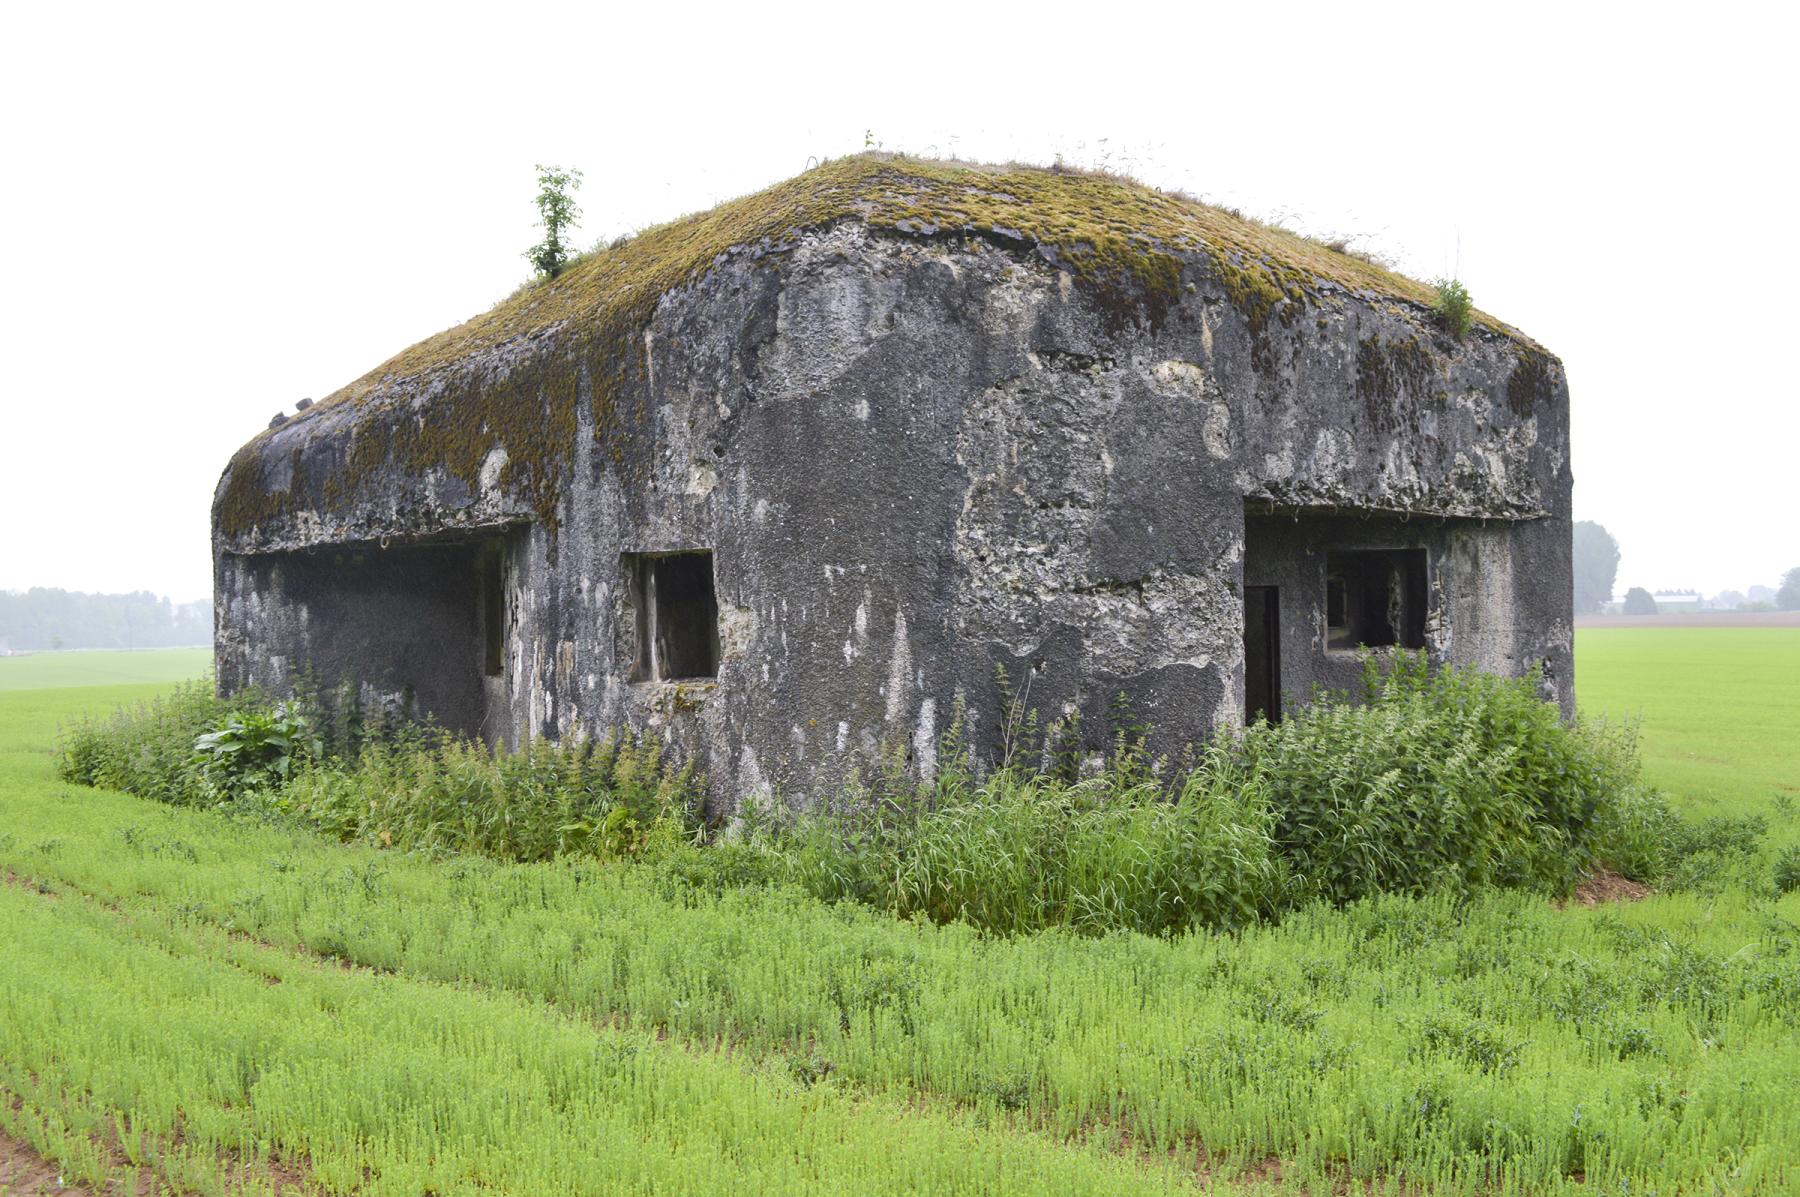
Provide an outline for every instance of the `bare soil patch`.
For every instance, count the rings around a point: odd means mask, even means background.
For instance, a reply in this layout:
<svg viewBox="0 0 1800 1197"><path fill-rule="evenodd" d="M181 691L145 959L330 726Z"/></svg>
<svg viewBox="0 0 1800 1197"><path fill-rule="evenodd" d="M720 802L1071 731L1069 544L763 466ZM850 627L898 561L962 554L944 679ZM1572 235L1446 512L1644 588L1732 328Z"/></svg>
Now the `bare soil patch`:
<svg viewBox="0 0 1800 1197"><path fill-rule="evenodd" d="M1603 865L1596 865L1574 889L1569 902L1590 908L1604 904L1639 901L1651 895L1653 891L1649 886L1622 876Z"/></svg>
<svg viewBox="0 0 1800 1197"><path fill-rule="evenodd" d="M0 1131L0 1197L112 1197L116 1194L156 1191L157 1181L149 1168L128 1169L123 1151L114 1143L101 1144L116 1170L136 1176L135 1182L112 1180L100 1191L65 1178L62 1169L22 1142ZM253 1168L233 1154L222 1155L227 1193L272 1191L282 1197L316 1194L320 1191L299 1167L272 1158Z"/></svg>
<svg viewBox="0 0 1800 1197"><path fill-rule="evenodd" d="M1278 1156L1270 1155L1245 1171L1240 1178L1240 1183L1279 1183L1283 1178L1283 1162Z"/></svg>
<svg viewBox="0 0 1800 1197"><path fill-rule="evenodd" d="M0 1131L0 1192L12 1197L40 1197L51 1194L64 1195L73 1194L82 1197L94 1197L93 1190L75 1183L63 1183L61 1169L22 1142Z"/></svg>

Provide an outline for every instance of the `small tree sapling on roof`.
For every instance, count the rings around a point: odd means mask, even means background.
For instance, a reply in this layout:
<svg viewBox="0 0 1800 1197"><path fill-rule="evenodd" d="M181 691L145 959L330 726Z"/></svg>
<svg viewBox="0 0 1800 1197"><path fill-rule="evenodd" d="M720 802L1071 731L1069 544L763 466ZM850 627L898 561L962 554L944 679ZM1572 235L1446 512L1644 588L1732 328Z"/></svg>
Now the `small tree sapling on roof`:
<svg viewBox="0 0 1800 1197"><path fill-rule="evenodd" d="M1466 287L1459 279L1440 279L1436 284L1437 295L1433 307L1434 314L1447 330L1458 339L1465 337L1473 324L1473 310L1472 299Z"/></svg>
<svg viewBox="0 0 1800 1197"><path fill-rule="evenodd" d="M581 214L572 193L579 188L582 178L580 169L536 165L540 190L535 200L540 218L538 224L545 232L544 239L524 254L541 277L554 278L568 265L572 255L563 233L578 222Z"/></svg>

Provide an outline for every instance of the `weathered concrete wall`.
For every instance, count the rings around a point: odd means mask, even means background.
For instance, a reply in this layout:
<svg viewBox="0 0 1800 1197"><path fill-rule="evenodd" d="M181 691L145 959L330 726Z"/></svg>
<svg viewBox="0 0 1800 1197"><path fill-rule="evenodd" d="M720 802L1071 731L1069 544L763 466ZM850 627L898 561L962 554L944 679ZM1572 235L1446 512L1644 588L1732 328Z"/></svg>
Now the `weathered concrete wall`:
<svg viewBox="0 0 1800 1197"><path fill-rule="evenodd" d="M997 738L996 663L1050 716L1079 709L1098 733L1112 695L1123 690L1170 750L1240 717L1243 680L1241 583L1279 575L1300 604L1316 544L1272 531L1246 540L1245 502L1408 513L1407 536L1432 551L1437 652L1510 672L1544 658L1558 687L1568 685L1568 402L1559 367L1534 347L1481 328L1459 343L1437 334L1417 307L1325 287L1315 302L1283 304L1253 320L1203 261L1193 260L1167 313L1125 320L1039 254L978 239L886 235L851 222L798 235L778 253L726 254L702 280L665 295L644 333L642 368L608 398L610 426L594 428L593 378L581 375L573 465L551 528L538 519L517 540L507 676L480 701L511 737L654 726L707 770L722 810L748 795L816 801L890 745L927 770L953 707L965 702L978 742ZM302 588L275 586L254 553L490 526L532 515L494 467L474 487L443 472L382 472L353 503L322 517L321 481L356 452L356 422L337 414L277 431L258 447L265 484L294 486L293 514L219 536L221 684L279 676L260 657L353 663L376 623L405 618L404 606L333 599L326 575ZM715 684L630 683L634 626L621 554L712 549L723 655ZM458 384L442 375L399 384L386 401L424 421ZM467 367L493 378L524 367L535 346L515 343ZM1339 676L1322 651L1292 687ZM1310 616L1299 606L1283 626L1300 638ZM1300 667L1315 647L1297 640L1287 658Z"/></svg>

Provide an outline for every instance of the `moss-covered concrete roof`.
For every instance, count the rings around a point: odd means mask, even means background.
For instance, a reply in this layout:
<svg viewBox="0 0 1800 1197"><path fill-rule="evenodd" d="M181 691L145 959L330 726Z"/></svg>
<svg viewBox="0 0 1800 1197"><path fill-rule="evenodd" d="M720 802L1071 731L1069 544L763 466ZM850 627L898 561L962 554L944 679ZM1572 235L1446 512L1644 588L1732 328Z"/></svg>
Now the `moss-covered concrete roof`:
<svg viewBox="0 0 1800 1197"><path fill-rule="evenodd" d="M913 235L973 234L1032 248L1077 277L1118 320L1158 320L1177 297L1184 261L1209 258L1228 294L1258 329L1276 306L1335 286L1377 297L1430 305L1435 289L1280 228L1112 175L1024 166L996 166L866 154L832 161L759 192L656 227L579 260L557 278L523 288L489 311L410 347L287 422L283 433L342 406L378 398L387 387L427 376L517 339L555 327L556 352L529 368L512 368L503 379L445 378L458 417L439 426L401 420L359 435L346 467L353 475L392 460L410 469L443 468L472 483L495 442L508 450L506 484L528 495L540 513L551 519L575 438L577 377L586 370L594 394L596 427L605 428L618 383L634 370L641 334L662 295L698 277L734 246L778 245L799 231L853 218L872 228ZM234 457L221 498L221 529L232 534L294 509L299 494L266 494L258 450L267 432ZM359 477L325 479L324 497L352 493ZM1516 331L1478 313L1479 323L1516 338Z"/></svg>
<svg viewBox="0 0 1800 1197"><path fill-rule="evenodd" d="M1242 284L1247 290L1307 284L1312 278L1379 295L1430 305L1434 288L1299 235L1113 175L1033 167L944 162L884 154L864 154L829 162L749 196L655 227L584 258L557 278L522 290L487 312L418 343L323 400L324 405L360 398L390 379L415 375L549 325L569 320L601 321L633 310L645 314L662 294L694 277L728 249L854 217L873 227L916 233L966 231L1013 236L1055 249L1060 262L1084 275L1117 269L1154 283L1158 250L1209 252L1228 271L1251 271L1265 277ZM1489 327L1511 332L1490 318Z"/></svg>

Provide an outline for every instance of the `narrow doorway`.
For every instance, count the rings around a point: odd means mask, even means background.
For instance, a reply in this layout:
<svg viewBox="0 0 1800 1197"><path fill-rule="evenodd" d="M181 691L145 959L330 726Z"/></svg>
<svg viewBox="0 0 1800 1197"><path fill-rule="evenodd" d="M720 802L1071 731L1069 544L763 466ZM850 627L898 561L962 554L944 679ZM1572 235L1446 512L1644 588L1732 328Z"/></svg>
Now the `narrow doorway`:
<svg viewBox="0 0 1800 1197"><path fill-rule="evenodd" d="M1245 706L1245 721L1247 725L1261 717L1272 723L1280 721L1279 612L1277 588L1272 586L1245 586L1244 591Z"/></svg>

